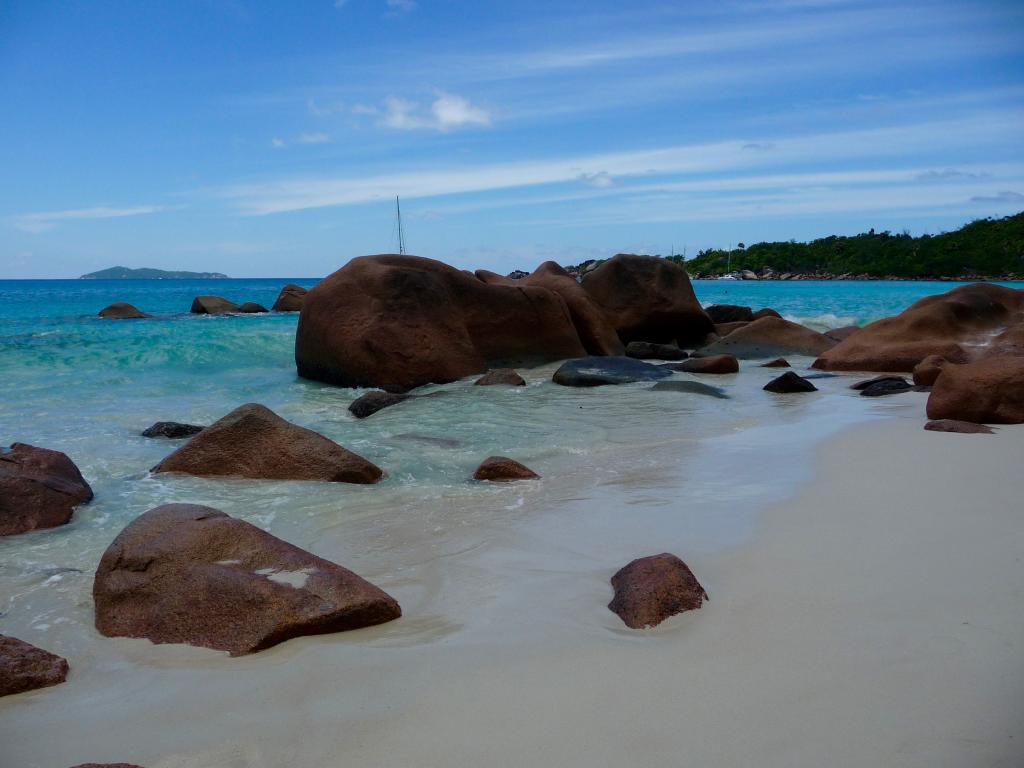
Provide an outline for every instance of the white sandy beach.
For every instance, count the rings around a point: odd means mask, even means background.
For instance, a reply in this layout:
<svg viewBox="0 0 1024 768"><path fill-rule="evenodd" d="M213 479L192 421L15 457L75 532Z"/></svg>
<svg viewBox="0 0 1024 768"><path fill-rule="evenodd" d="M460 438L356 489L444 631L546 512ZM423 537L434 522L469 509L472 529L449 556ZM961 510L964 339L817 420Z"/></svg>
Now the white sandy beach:
<svg viewBox="0 0 1024 768"><path fill-rule="evenodd" d="M85 760L129 760L153 768L381 766L956 766L1017 766L1024 758L1024 535L1019 519L1024 491L1024 428L1007 426L992 436L925 433L917 408L908 404L881 420L859 425L829 441L818 456L812 482L794 497L757 515L755 535L728 551L679 552L711 593L706 607L641 633L626 630L604 606L611 596L607 578L623 562L616 546L572 557L565 533L588 522L580 515L489 537L479 559L442 554L407 578L382 581L407 607L399 623L341 635L301 638L253 656L233 660L207 650L114 639L85 641L66 685L9 699L0 706L0 732L5 768L61 768ZM433 592L433 604L453 603L447 613L417 615L415 594ZM472 628L462 627L459 615L473 616Z"/></svg>

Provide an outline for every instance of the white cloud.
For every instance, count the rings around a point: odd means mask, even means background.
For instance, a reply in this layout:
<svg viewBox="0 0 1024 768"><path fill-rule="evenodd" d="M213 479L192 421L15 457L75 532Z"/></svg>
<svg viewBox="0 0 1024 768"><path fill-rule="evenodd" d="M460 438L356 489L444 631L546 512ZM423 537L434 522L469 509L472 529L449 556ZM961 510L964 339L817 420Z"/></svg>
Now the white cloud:
<svg viewBox="0 0 1024 768"><path fill-rule="evenodd" d="M487 111L470 103L468 99L460 96L438 91L437 98L428 106L402 98L392 96L385 99L380 124L398 130L414 130L425 129L445 132L454 129L470 126L488 126L491 122L491 116ZM378 109L358 105L352 110L361 114L378 114Z"/></svg>
<svg viewBox="0 0 1024 768"><path fill-rule="evenodd" d="M286 147L286 142L282 139L278 137L274 137L271 141L271 146L276 149L280 149Z"/></svg>
<svg viewBox="0 0 1024 768"><path fill-rule="evenodd" d="M35 234L50 230L62 221L119 218L153 213L165 210L164 206L137 206L124 208L99 207L23 214L12 217L11 222L14 227L23 231Z"/></svg>
<svg viewBox="0 0 1024 768"><path fill-rule="evenodd" d="M386 4L389 9L389 15L395 15L408 13L414 10L417 6L416 0L386 0Z"/></svg>
<svg viewBox="0 0 1024 768"><path fill-rule="evenodd" d="M974 196L970 198L970 202L981 203L1001 203L1010 204L1018 206L1024 206L1024 194L1012 191L1002 191L995 194Z"/></svg>
<svg viewBox="0 0 1024 768"><path fill-rule="evenodd" d="M296 142L300 144L320 144L330 142L331 138L328 134L321 132L306 132L301 134L297 137Z"/></svg>
<svg viewBox="0 0 1024 768"><path fill-rule="evenodd" d="M614 181L609 173L603 171L595 173L583 173L579 175L578 179L584 184L591 187L599 189L609 188L614 185Z"/></svg>

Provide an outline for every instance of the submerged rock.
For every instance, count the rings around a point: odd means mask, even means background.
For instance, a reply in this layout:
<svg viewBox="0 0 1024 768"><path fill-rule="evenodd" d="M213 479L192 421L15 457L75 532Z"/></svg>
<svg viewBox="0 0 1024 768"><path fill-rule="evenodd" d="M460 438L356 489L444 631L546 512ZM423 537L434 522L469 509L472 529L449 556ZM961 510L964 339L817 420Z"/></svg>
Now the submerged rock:
<svg viewBox="0 0 1024 768"><path fill-rule="evenodd" d="M151 317L151 316L141 311L131 304L124 302L116 302L101 310L98 314L98 317L110 319L143 319Z"/></svg>
<svg viewBox="0 0 1024 768"><path fill-rule="evenodd" d="M475 381L473 385L482 386L502 385L519 386L525 386L526 382L514 369L506 368L502 368L489 371L483 376Z"/></svg>
<svg viewBox="0 0 1024 768"><path fill-rule="evenodd" d="M0 635L0 696L10 695L59 684L65 681L69 666L65 659L21 640L5 635Z"/></svg>
<svg viewBox="0 0 1024 768"><path fill-rule="evenodd" d="M359 397L349 405L348 410L357 418L365 418L383 409L410 399L411 395L391 393L380 390L372 390Z"/></svg>
<svg viewBox="0 0 1024 768"><path fill-rule="evenodd" d="M817 391L817 388L811 382L792 371L789 371L771 381L763 387L764 390L775 393L797 393Z"/></svg>
<svg viewBox="0 0 1024 768"><path fill-rule="evenodd" d="M585 355L585 350L563 297L548 288L532 285L491 284L438 261L403 254L357 257L312 288L305 296L296 333L295 355L299 376L347 387L372 387L400 393L428 383L447 383L491 368L534 364Z"/></svg>
<svg viewBox="0 0 1024 768"><path fill-rule="evenodd" d="M217 315L233 313L237 313L240 309L238 305L226 299L216 296L199 296L194 299L190 312L196 314L204 314Z"/></svg>
<svg viewBox="0 0 1024 768"><path fill-rule="evenodd" d="M688 354L675 345L637 341L633 341L626 346L625 355L631 358L644 360L651 359L672 361L686 359Z"/></svg>
<svg viewBox="0 0 1024 768"><path fill-rule="evenodd" d="M924 425L924 429L930 431L971 434L993 434L995 430L987 425L960 420L948 419L939 419L929 421Z"/></svg>
<svg viewBox="0 0 1024 768"><path fill-rule="evenodd" d="M784 358L781 357L765 363L761 365L761 367L774 368L787 368L791 367L790 363Z"/></svg>
<svg viewBox="0 0 1024 768"><path fill-rule="evenodd" d="M726 374L737 373L739 369L738 360L734 356L727 354L715 354L698 357L693 357L677 364L666 366L678 371L691 373L710 374Z"/></svg>
<svg viewBox="0 0 1024 768"><path fill-rule="evenodd" d="M254 302L245 302L239 306L237 310L240 313L247 314L268 313L269 311L266 307Z"/></svg>
<svg viewBox="0 0 1024 768"><path fill-rule="evenodd" d="M700 382L685 380L669 380L656 382L651 388L652 391L669 391L710 396L720 399L730 399L723 389Z"/></svg>
<svg viewBox="0 0 1024 768"><path fill-rule="evenodd" d="M833 370L910 372L929 355L937 355L957 363L966 362L971 354L994 353L1013 347L1013 334L1001 339L992 335L1021 325L1024 314L1024 291L991 284L973 284L956 288L946 293L921 299L897 316L875 321L822 354L814 364L817 369Z"/></svg>
<svg viewBox="0 0 1024 768"><path fill-rule="evenodd" d="M717 354L728 353L740 358L768 358L783 355L794 355L817 356L835 344L834 340L803 326L774 316L766 316L732 332L702 349L705 354Z"/></svg>
<svg viewBox="0 0 1024 768"><path fill-rule="evenodd" d="M475 480L486 481L507 481L540 478L538 474L524 465L510 458L499 456L491 456L484 460L475 471L473 476Z"/></svg>
<svg viewBox="0 0 1024 768"><path fill-rule="evenodd" d="M851 385L851 389L860 391L861 396L870 397L884 396L906 392L912 389L912 385L902 377L896 376L879 376L874 378L857 382Z"/></svg>
<svg viewBox="0 0 1024 768"><path fill-rule="evenodd" d="M288 422L262 405L251 403L239 407L201 432L153 468L154 473L175 472L207 477L232 476L254 479L301 480L359 483L376 483L384 474L377 466L316 432Z"/></svg>
<svg viewBox="0 0 1024 768"><path fill-rule="evenodd" d="M235 656L259 651L294 637L343 631L388 622L402 615L398 603L385 592L345 568L310 553L211 507L170 503L150 510L132 521L114 540L100 560L93 586L96 626L102 635L150 639L153 643L183 643L225 651Z"/></svg>
<svg viewBox="0 0 1024 768"><path fill-rule="evenodd" d="M70 458L61 452L37 447L22 443L15 443L8 449L0 449L0 537L66 524L71 518L75 507L93 499L93 491Z"/></svg>
<svg viewBox="0 0 1024 768"><path fill-rule="evenodd" d="M621 618L628 627L636 629L656 626L670 616L683 612L701 608L708 595L689 568L681 559L668 552L634 560L616 573L611 580L614 596L608 607Z"/></svg>
<svg viewBox="0 0 1024 768"><path fill-rule="evenodd" d="M977 423L1015 424L1024 423L1024 357L1006 356L988 358L962 365L946 364L936 380L927 402L927 414L930 419L953 419Z"/></svg>
<svg viewBox="0 0 1024 768"><path fill-rule="evenodd" d="M552 379L555 383L565 386L586 387L623 384L640 381L652 381L671 376L671 371L667 367L654 365L626 357L585 357L567 361L554 372Z"/></svg>
<svg viewBox="0 0 1024 768"><path fill-rule="evenodd" d="M301 310L304 298L308 290L295 284L288 284L281 289L276 300L272 307L273 311L282 312L297 312Z"/></svg>
<svg viewBox="0 0 1024 768"><path fill-rule="evenodd" d="M601 308L622 341L627 344L632 341L673 342L683 346L700 343L713 329L713 323L698 302L685 269L663 258L628 254L618 254L584 275L580 285Z"/></svg>
<svg viewBox="0 0 1024 768"><path fill-rule="evenodd" d="M193 436L204 430L204 426L168 421L161 421L155 423L143 431L140 435L150 438L159 438L178 439Z"/></svg>

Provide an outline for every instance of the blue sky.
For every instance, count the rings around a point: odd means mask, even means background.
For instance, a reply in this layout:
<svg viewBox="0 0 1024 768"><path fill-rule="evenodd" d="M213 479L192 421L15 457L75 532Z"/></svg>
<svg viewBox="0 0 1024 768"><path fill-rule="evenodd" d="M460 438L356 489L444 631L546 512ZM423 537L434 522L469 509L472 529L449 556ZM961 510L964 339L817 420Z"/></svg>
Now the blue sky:
<svg viewBox="0 0 1024 768"><path fill-rule="evenodd" d="M395 250L394 195L401 195L408 250L468 268L531 269L546 258L571 263L624 251L692 254L704 247L885 229L935 233L977 218L1024 211L1024 4L1017 2L847 2L843 0L720 0L716 2L468 2L437 0L74 2L8 0L0 5L0 168L0 278L70 277L116 264L221 271L233 276L321 276L354 256Z"/></svg>

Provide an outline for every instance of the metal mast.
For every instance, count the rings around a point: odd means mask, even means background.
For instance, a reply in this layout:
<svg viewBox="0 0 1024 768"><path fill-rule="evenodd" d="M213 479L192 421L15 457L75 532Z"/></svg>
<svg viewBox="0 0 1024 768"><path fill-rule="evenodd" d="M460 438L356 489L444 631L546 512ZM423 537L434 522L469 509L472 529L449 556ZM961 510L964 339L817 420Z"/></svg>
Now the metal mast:
<svg viewBox="0 0 1024 768"><path fill-rule="evenodd" d="M404 234L401 219L401 215L399 197L396 195L396 208L399 254L403 255L406 253L405 246Z"/></svg>

